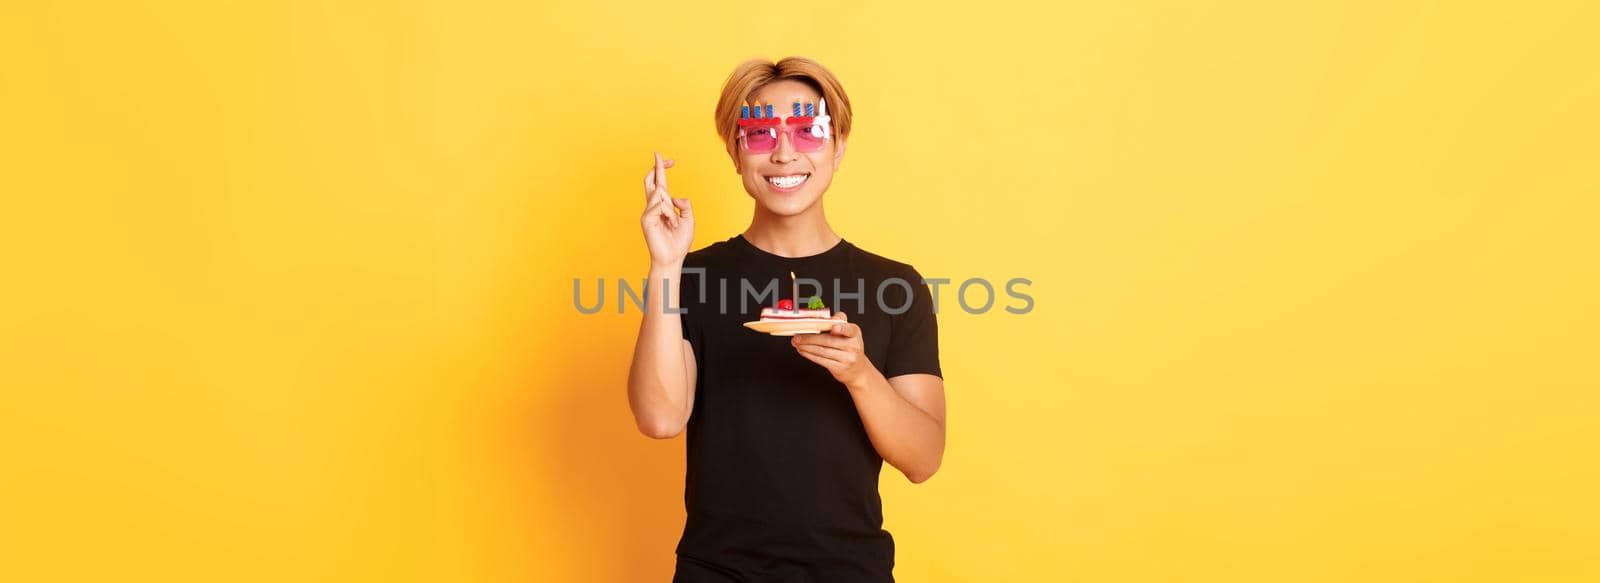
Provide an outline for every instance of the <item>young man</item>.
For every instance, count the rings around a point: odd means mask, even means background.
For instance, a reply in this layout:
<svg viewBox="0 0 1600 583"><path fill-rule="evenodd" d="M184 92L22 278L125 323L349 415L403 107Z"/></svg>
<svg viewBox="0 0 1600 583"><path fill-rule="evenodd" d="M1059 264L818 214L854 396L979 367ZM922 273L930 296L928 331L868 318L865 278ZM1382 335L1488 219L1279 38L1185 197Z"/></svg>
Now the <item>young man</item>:
<svg viewBox="0 0 1600 583"><path fill-rule="evenodd" d="M884 460L918 484L937 472L945 445L945 402L931 294L916 269L860 249L836 234L824 217L823 196L842 160L851 121L850 102L836 78L819 63L791 56L775 63L755 59L739 66L727 80L716 110L717 126L754 205L751 223L743 233L690 253L695 218L689 200L668 195L666 170L675 164L658 156L644 180L647 207L641 221L651 260L646 307L628 379L629 402L641 432L655 438L671 438L687 430L686 525L677 549L676 583L746 581L891 582L895 542L883 527L878 478ZM811 284L795 303L817 295L839 321L823 333L773 337L742 326L791 290L790 272ZM664 310L663 299L685 312Z"/></svg>

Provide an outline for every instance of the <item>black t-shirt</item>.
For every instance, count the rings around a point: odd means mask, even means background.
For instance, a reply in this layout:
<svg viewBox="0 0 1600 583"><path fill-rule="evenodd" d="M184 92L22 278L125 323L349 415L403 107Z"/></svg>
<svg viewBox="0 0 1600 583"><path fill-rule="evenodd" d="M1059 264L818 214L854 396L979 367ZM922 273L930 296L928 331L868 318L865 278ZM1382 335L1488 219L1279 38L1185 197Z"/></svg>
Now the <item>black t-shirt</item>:
<svg viewBox="0 0 1600 583"><path fill-rule="evenodd" d="M919 273L910 266L866 252L843 240L822 254L790 259L761 250L739 235L688 254L680 291L684 336L693 346L698 368L695 402L687 427L686 525L677 550L680 559L745 580L765 582L813 581L837 583L893 581L894 541L883 527L878 482L882 464L848 392L825 368L800 356L787 338L767 335L741 326L759 318L760 309L792 296L789 272L821 285L801 283L800 300L819 294L830 310L847 312L850 322L860 325L866 356L886 378L913 373L941 375L932 298Z"/></svg>

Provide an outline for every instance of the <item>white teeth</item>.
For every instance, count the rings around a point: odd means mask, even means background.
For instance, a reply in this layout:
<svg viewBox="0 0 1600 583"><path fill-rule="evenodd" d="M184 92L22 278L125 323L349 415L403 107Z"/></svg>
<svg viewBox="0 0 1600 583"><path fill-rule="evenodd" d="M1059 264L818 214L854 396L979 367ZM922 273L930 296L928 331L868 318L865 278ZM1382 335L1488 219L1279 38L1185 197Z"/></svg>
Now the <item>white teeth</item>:
<svg viewBox="0 0 1600 583"><path fill-rule="evenodd" d="M769 182L781 188L792 188L804 182L808 177L808 175L802 174L803 175L780 176L771 176L767 178Z"/></svg>

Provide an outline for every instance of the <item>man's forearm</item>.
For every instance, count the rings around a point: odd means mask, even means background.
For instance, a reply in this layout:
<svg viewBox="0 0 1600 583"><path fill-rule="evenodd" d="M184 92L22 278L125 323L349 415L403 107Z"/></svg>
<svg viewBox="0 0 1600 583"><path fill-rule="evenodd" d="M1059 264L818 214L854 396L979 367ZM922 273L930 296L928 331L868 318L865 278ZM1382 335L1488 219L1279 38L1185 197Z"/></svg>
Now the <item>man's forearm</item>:
<svg viewBox="0 0 1600 583"><path fill-rule="evenodd" d="M866 429L871 442L882 458L901 471L913 482L920 483L933 475L940 465L945 444L945 428L942 422L901 396L881 373L873 368L856 381L846 385Z"/></svg>
<svg viewBox="0 0 1600 583"><path fill-rule="evenodd" d="M642 432L655 437L670 437L678 432L688 415L688 390L682 344L681 320L678 314L667 312L662 301L674 308L680 307L679 294L680 266L651 266L645 288L644 314L630 370L628 387L630 405Z"/></svg>

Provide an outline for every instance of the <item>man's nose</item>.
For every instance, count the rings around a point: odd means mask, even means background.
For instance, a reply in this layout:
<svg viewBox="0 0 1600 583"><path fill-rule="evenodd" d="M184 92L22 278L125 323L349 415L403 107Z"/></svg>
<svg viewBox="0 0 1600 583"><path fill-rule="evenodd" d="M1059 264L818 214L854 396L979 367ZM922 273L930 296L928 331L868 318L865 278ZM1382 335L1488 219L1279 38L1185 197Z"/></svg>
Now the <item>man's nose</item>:
<svg viewBox="0 0 1600 583"><path fill-rule="evenodd" d="M783 164L792 161L797 158L797 153L789 139L789 134L785 132L779 132L779 146L773 150L771 157L771 161L776 164Z"/></svg>

